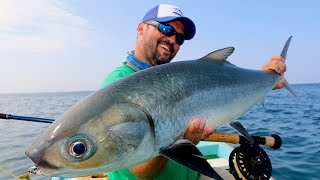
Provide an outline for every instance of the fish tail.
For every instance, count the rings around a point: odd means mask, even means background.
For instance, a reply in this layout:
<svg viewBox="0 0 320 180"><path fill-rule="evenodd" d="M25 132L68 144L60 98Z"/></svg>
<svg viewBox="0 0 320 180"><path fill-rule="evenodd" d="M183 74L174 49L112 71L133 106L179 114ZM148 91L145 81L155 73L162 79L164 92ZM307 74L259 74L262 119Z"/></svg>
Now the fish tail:
<svg viewBox="0 0 320 180"><path fill-rule="evenodd" d="M299 97L296 92L285 79L285 83L284 87L292 94L297 98L299 99Z"/></svg>
<svg viewBox="0 0 320 180"><path fill-rule="evenodd" d="M283 48L281 52L281 54L280 54L283 59L286 59L288 49L292 38L292 36L290 36L286 42L284 47Z"/></svg>
<svg viewBox="0 0 320 180"><path fill-rule="evenodd" d="M289 36L289 37L284 46L281 52L280 56L285 60L286 60L287 54L288 49L292 38L292 36ZM294 90L289 84L287 81L288 80L285 80L285 84L284 87L292 94L297 98L299 98L297 94Z"/></svg>

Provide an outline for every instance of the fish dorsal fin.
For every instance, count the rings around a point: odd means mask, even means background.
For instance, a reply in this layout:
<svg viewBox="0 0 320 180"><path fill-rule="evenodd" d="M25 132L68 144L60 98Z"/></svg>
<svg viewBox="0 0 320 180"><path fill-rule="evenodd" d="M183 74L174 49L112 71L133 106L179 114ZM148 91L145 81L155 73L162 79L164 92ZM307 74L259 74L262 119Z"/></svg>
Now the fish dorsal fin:
<svg viewBox="0 0 320 180"><path fill-rule="evenodd" d="M200 59L212 60L215 60L220 61L225 60L233 53L235 48L233 47L229 47L221 49L220 49L212 52Z"/></svg>

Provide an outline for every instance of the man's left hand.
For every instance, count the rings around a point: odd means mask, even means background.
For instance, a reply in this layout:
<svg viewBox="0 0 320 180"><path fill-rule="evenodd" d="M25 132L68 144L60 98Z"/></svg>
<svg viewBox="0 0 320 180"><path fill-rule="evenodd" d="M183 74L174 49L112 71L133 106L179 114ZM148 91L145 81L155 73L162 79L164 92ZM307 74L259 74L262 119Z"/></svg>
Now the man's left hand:
<svg viewBox="0 0 320 180"><path fill-rule="evenodd" d="M203 139L207 137L213 132L213 128L208 126L204 120L197 118L193 118L190 123L183 137L184 139L188 139L189 140L194 144L196 145L197 144Z"/></svg>

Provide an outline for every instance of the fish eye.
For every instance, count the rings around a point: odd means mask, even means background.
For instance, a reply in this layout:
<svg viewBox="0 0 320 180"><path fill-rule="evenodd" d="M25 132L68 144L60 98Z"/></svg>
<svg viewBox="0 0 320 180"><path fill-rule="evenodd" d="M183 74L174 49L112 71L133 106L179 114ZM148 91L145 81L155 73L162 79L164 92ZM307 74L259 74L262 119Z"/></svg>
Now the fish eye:
<svg viewBox="0 0 320 180"><path fill-rule="evenodd" d="M78 134L72 137L66 142L65 149L67 153L67 156L66 156L69 160L77 162L83 161L91 157L95 154L97 149L96 146L96 142L94 138L89 134L80 133L82 134Z"/></svg>
<svg viewBox="0 0 320 180"><path fill-rule="evenodd" d="M77 157L81 157L87 150L86 144L84 142L80 141L75 141L77 142L73 142L69 147L70 148L69 151L72 156Z"/></svg>

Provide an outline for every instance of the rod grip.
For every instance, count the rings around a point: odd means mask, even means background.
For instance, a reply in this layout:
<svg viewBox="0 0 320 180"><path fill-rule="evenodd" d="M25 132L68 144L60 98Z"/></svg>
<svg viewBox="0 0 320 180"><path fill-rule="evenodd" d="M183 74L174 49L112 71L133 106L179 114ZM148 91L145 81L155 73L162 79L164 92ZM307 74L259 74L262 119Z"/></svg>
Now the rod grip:
<svg viewBox="0 0 320 180"><path fill-rule="evenodd" d="M213 132L213 133L203 140L203 141L222 142L237 144L239 143L241 144L246 142L247 141L244 137L234 133L227 133ZM257 144L262 144L270 147L274 149L278 149L281 147L282 143L281 137L277 135L274 135L270 136L253 136L253 138Z"/></svg>
<svg viewBox="0 0 320 180"><path fill-rule="evenodd" d="M264 136L265 139L266 137L266 144L264 145L269 146L274 149L278 149L280 148L282 144L282 140L280 136L276 135L273 135L269 136Z"/></svg>
<svg viewBox="0 0 320 180"><path fill-rule="evenodd" d="M229 143L238 144L240 141L240 136L237 134L231 133L227 133L213 132L212 134L207 137L208 138L203 139L203 141L207 141L220 142L225 142Z"/></svg>

